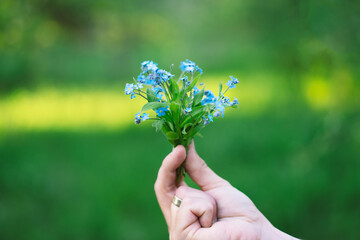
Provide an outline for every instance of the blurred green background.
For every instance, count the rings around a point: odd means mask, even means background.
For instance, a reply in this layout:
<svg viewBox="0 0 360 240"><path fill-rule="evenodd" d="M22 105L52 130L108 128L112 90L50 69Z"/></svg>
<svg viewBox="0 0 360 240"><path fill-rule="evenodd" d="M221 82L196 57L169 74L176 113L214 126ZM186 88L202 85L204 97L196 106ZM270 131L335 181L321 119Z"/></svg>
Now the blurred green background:
<svg viewBox="0 0 360 240"><path fill-rule="evenodd" d="M303 239L359 239L360 213L360 89L359 85L360 67L360 5L358 1L340 0L267 1L249 0L237 1L223 0L185 1L163 0L156 1L126 0L115 1L45 0L0 0L0 240L61 239L167 239L167 229L153 192L153 185L161 162L171 148L162 135L156 133L149 122L136 127L133 122L134 116L143 103L140 99L131 100L123 94L124 84L140 73L140 63L145 60L153 60L166 70L173 62L177 68L180 62L188 58L204 69L203 81L215 91L218 81L226 82L230 74L239 77L240 86L231 93L239 98L240 108L226 112L224 119L218 119L201 133L205 137L196 139L197 151L215 171L249 196L269 220L282 230Z"/></svg>

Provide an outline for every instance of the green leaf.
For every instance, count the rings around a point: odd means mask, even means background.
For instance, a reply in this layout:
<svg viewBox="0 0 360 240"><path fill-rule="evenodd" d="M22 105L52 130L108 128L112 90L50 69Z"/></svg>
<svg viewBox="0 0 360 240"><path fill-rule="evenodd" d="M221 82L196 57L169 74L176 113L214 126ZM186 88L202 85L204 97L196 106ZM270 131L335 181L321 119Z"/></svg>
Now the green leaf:
<svg viewBox="0 0 360 240"><path fill-rule="evenodd" d="M196 136L199 136L200 138L204 138L204 137L201 133L197 132Z"/></svg>
<svg viewBox="0 0 360 240"><path fill-rule="evenodd" d="M180 105L178 103L174 102L172 102L170 106L170 109L173 115L174 121L176 126L178 126L178 124L180 120Z"/></svg>
<svg viewBox="0 0 360 240"><path fill-rule="evenodd" d="M151 102L146 103L144 106L143 106L141 111L144 112L142 111L147 111L153 109L153 110L163 107L169 106L169 103L152 102Z"/></svg>
<svg viewBox="0 0 360 240"><path fill-rule="evenodd" d="M171 130L167 124L163 124L161 129L165 136L166 136L166 133L170 131L171 131Z"/></svg>
<svg viewBox="0 0 360 240"><path fill-rule="evenodd" d="M219 87L219 97L221 97L222 91L222 86L223 88L222 83L223 82L220 82Z"/></svg>
<svg viewBox="0 0 360 240"><path fill-rule="evenodd" d="M200 124L198 125L194 128L193 129L189 137L189 138L193 138L201 129L205 127L205 125L204 124Z"/></svg>
<svg viewBox="0 0 360 240"><path fill-rule="evenodd" d="M194 107L191 113L191 114L193 117L198 115L200 113L205 112L205 110L207 107L206 105L202 105L200 106Z"/></svg>
<svg viewBox="0 0 360 240"><path fill-rule="evenodd" d="M156 121L151 125L156 128L156 132L157 132L162 129L163 125L165 122L165 120L163 119L161 119Z"/></svg>
<svg viewBox="0 0 360 240"><path fill-rule="evenodd" d="M192 119L190 115L187 115L183 120L180 126L181 127L186 126L184 125L192 121Z"/></svg>
<svg viewBox="0 0 360 240"><path fill-rule="evenodd" d="M176 101L178 99L180 95L179 94L179 87L176 81L171 78L170 79L170 88L173 96Z"/></svg>
<svg viewBox="0 0 360 240"><path fill-rule="evenodd" d="M191 127L193 124L191 123L186 123L188 124L185 124L184 128L183 126L182 134L185 134L183 135L187 134L187 128Z"/></svg>
<svg viewBox="0 0 360 240"><path fill-rule="evenodd" d="M174 127L172 123L168 121L166 122L169 127L171 130L172 131L174 131Z"/></svg>
<svg viewBox="0 0 360 240"><path fill-rule="evenodd" d="M196 105L200 104L204 94L204 89L200 90L197 94L195 94L193 102L193 107L198 106Z"/></svg>
<svg viewBox="0 0 360 240"><path fill-rule="evenodd" d="M188 107L191 102L192 99L191 98L188 94L185 94L183 101L183 105L185 108Z"/></svg>
<svg viewBox="0 0 360 240"><path fill-rule="evenodd" d="M170 131L166 133L166 137L167 137L169 141L171 141L179 139L179 135L175 132Z"/></svg>
<svg viewBox="0 0 360 240"><path fill-rule="evenodd" d="M154 92L149 88L147 88L147 94L148 102L157 102L158 100L156 97Z"/></svg>
<svg viewBox="0 0 360 240"><path fill-rule="evenodd" d="M200 78L201 74L198 74L197 76L186 89L185 91L188 92L192 90L197 83Z"/></svg>

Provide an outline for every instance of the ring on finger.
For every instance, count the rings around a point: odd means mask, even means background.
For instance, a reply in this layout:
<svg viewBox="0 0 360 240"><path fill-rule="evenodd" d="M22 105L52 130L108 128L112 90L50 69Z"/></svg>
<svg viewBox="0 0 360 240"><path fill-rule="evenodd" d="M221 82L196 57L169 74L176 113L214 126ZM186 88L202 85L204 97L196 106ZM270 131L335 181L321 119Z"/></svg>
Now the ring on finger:
<svg viewBox="0 0 360 240"><path fill-rule="evenodd" d="M172 205L173 203L176 207L180 207L181 203L182 203L182 199L181 199L175 195L174 196L172 200Z"/></svg>

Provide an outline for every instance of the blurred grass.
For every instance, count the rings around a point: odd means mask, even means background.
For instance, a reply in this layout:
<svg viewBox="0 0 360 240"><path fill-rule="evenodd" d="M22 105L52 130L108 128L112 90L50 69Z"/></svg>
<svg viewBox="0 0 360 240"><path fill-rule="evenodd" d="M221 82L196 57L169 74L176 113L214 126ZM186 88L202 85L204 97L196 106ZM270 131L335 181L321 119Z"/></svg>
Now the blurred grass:
<svg viewBox="0 0 360 240"><path fill-rule="evenodd" d="M113 87L91 88L74 89L68 88L59 89L51 88L40 88L34 91L20 90L10 95L0 99L0 130L5 131L40 131L52 129L65 130L70 129L85 130L91 128L103 128L108 130L122 128L134 123L134 116L136 112L140 110L145 101L139 97L131 101L123 92L124 86L115 86ZM251 78L241 82L241 87L233 90L229 96L236 96L243 106L239 111L245 114L254 114L265 109L274 99L274 86L272 86L270 81L265 82L264 79ZM206 88L217 92L219 82L222 80L225 84L228 78L227 76L205 77ZM231 113L235 112L230 110Z"/></svg>
<svg viewBox="0 0 360 240"><path fill-rule="evenodd" d="M157 172L162 160L171 149L164 137L157 133L147 123L147 127L132 127L120 132L89 131L85 132L63 132L53 131L47 132L9 133L0 140L0 186L1 190L0 205L0 235L2 239L135 239L167 239L166 225L162 217L153 192L153 186ZM344 119L334 116L325 116L312 112L302 112L292 111L285 116L275 111L262 114L256 118L244 116L220 120L203 131L205 138L196 140L198 152L215 171L248 195L276 227L302 238L325 239L341 239L346 233L347 239L358 239L359 235L358 230L360 209L357 203L360 199L358 169L359 169L360 115L353 114Z"/></svg>
<svg viewBox="0 0 360 240"><path fill-rule="evenodd" d="M360 193L359 164L360 154L359 99L360 53L359 1L320 1L312 0L296 1L282 0L267 2L257 0L189 1L160 0L155 3L141 0L126 1L32 0L0 0L0 240L20 239L167 239L167 231L153 192L153 183L162 159L171 148L160 134L155 134L149 122L135 128L133 123L134 115L140 107L139 98L132 101L123 94L125 81L139 75L139 63L145 60L153 60L166 70L173 62L177 71L179 62L188 58L196 62L204 71L203 79L207 87L216 92L219 80L225 82L230 74L240 79L239 87L228 96L237 96L241 105L238 109L225 112L225 118L205 128L203 139L196 139L199 152L214 169L237 187L247 193L275 226L304 239L359 239Z"/></svg>

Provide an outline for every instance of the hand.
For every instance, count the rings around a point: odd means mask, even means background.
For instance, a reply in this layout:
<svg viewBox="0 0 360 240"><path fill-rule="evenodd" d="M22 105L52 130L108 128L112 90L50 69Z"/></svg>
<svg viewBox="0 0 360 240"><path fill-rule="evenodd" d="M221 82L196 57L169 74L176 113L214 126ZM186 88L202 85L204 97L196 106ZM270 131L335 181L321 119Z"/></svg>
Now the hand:
<svg viewBox="0 0 360 240"><path fill-rule="evenodd" d="M195 150L193 141L189 148L187 157L185 148L182 146L178 146L165 158L159 171L155 186L155 192L161 209L167 223L171 240L181 240L194 239L201 240L260 239L296 239L272 227L270 222L266 219L247 196L233 187L225 180L214 173L198 155ZM192 180L199 186L201 190L194 189L187 186L185 182L181 181L179 185L176 185L176 170L186 158L186 163L185 167L186 171ZM171 203L175 195L182 199L181 207L177 207Z"/></svg>

